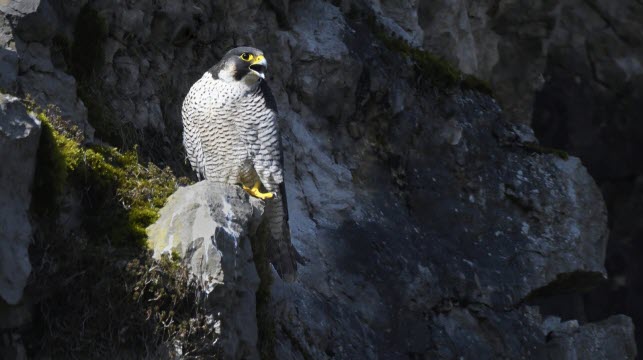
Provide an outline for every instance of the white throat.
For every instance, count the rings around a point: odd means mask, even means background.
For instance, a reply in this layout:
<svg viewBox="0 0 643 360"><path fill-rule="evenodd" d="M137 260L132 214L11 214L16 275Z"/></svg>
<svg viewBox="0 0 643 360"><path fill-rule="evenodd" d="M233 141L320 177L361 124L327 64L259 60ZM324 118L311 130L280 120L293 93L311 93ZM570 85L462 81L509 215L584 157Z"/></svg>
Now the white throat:
<svg viewBox="0 0 643 360"><path fill-rule="evenodd" d="M231 74L231 72L224 69L217 74L218 78L228 83L232 87L237 87L244 88L248 90L252 90L256 88L259 84L261 80L261 78L255 74L251 72L249 73L240 80L235 80Z"/></svg>

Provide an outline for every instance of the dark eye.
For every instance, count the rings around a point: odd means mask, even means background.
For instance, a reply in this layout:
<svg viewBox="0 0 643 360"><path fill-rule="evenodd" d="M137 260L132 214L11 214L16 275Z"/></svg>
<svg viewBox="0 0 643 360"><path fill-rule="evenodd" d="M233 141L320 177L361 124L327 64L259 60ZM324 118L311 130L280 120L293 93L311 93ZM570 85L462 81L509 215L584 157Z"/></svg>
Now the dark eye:
<svg viewBox="0 0 643 360"><path fill-rule="evenodd" d="M242 53L240 57L242 60L246 61L250 61L255 57L251 54L247 53Z"/></svg>

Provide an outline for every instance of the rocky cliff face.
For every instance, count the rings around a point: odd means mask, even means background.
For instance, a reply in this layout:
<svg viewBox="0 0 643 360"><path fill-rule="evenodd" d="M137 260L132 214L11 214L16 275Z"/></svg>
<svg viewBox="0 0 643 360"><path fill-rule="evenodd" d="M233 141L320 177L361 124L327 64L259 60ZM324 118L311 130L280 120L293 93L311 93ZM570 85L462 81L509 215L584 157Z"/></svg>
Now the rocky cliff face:
<svg viewBox="0 0 643 360"><path fill-rule="evenodd" d="M641 203L639 174L642 132L639 124L642 82L642 31L643 7L637 1L566 0L556 2L528 1L434 1L417 3L417 18L423 30L406 30L424 39L416 42L458 64L463 71L474 74L490 82L505 112L511 114L512 121L532 121L537 134L543 144L566 150L580 157L593 177L597 180L608 205L611 233L607 264L611 280L584 300L564 300L569 303L586 304L586 310L566 311L575 315L599 320L610 313L625 312L633 315L638 323L643 317L638 308L642 298L637 243Z"/></svg>
<svg viewBox="0 0 643 360"><path fill-rule="evenodd" d="M580 156L601 188L609 213L610 236L606 264L610 277L609 281L583 299L572 300L586 308L579 313L591 320L603 318L606 314L622 312L632 316L636 324L641 324L643 316L639 305L643 299L643 279L640 275L641 233L640 221L642 205L641 182L642 171L640 157L643 152L643 128L640 121L643 95L643 6L640 2L585 1L573 7L563 7L559 26L553 34L545 72L547 82L536 98L533 121L534 127L543 143L565 149ZM637 325L637 343L643 342L642 326Z"/></svg>
<svg viewBox="0 0 643 360"><path fill-rule="evenodd" d="M0 177L0 181L3 190L0 194L0 211L2 218L0 225L0 289L0 297L8 304L15 305L20 302L31 268L28 258L28 249L32 235L32 229L28 216L29 205L31 201L31 194L30 189L34 175L36 155L40 133L40 122L34 117L27 114L25 107L17 98L7 95L3 95L0 99L0 151L4 160Z"/></svg>
<svg viewBox="0 0 643 360"><path fill-rule="evenodd" d="M41 106L52 104L82 131L88 142L106 141L125 149L137 145L143 157L172 166L176 173L186 173L181 146L180 104L190 85L230 47L248 43L265 51L270 65L268 78L280 108L285 150L286 182L293 244L306 260L295 283L284 283L264 268L256 246L252 255L247 242L253 237L253 213L262 208L232 187L219 187L202 183L178 190L149 232L155 250L178 253L193 275L213 277L202 289L212 305L206 310L222 322L219 333L224 356L235 358L326 359L576 358L581 353L596 359L635 358L632 320L621 315L594 324L543 316L531 303L543 297L586 290L607 277L603 266L608 233L605 206L599 189L577 158L540 146L528 125L535 91L540 86L549 42L564 6L528 2L306 1L241 1L216 4L190 1L31 1L2 4L3 20L0 85L4 91L33 98ZM456 72L413 46L426 48L491 83L499 102L477 91ZM28 321L6 330L15 337ZM3 346L22 351L15 341ZM176 349L163 353L178 357Z"/></svg>

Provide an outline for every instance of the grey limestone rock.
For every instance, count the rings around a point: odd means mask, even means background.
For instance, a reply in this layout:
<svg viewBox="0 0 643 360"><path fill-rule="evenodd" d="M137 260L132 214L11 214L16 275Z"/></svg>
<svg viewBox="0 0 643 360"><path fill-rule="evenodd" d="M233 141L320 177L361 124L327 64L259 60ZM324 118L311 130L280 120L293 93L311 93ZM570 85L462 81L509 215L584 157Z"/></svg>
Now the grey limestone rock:
<svg viewBox="0 0 643 360"><path fill-rule="evenodd" d="M0 51L0 88L5 89L5 91L15 91L16 87L16 81L18 73L18 56L16 52L2 48Z"/></svg>
<svg viewBox="0 0 643 360"><path fill-rule="evenodd" d="M220 329L219 340L223 355L227 359L258 359L257 348L257 330L255 306L255 293L259 284L259 279L255 269L250 237L254 235L264 208L258 200L249 201L247 194L235 186L204 181L194 185L182 188L170 197L165 207L161 210L159 220L148 228L149 243L154 251L154 255L157 259L164 253L177 253L192 274L203 287L209 314Z"/></svg>
<svg viewBox="0 0 643 360"><path fill-rule="evenodd" d="M316 109L316 104L296 91L279 97L286 124L286 175L293 244L310 261L300 269L300 280L294 284L274 283L273 294L277 325L277 357L285 359L314 358L414 358L533 358L545 345L545 336L540 330L540 317L535 309L521 306L528 298L543 293L582 290L605 277L604 260L607 235L605 206L595 184L577 158L563 159L533 148L534 134L525 126L515 126L503 119L500 108L492 99L466 92L437 101L409 85L413 74L377 55L377 50L351 41L361 35L347 29L341 39L349 48L342 62L348 65L358 57L365 64L360 78L351 77L354 66L344 66L345 87L355 88L356 108L329 117ZM333 37L334 28L307 28L305 17L297 17L291 22L295 38ZM328 50L317 54L315 67L329 66L336 61ZM307 43L291 42L290 54L297 54Z"/></svg>
<svg viewBox="0 0 643 360"><path fill-rule="evenodd" d="M57 16L54 10L47 0L42 1L9 1L10 5L15 4L19 4L19 9L12 9L20 15L18 16L23 16L17 24L16 29L16 34L24 41L45 43L53 37L58 26L57 21Z"/></svg>
<svg viewBox="0 0 643 360"><path fill-rule="evenodd" d="M534 126L544 142L559 147L563 147L583 158L599 180L606 179L624 178L643 171L643 166L639 160L639 155L643 149L643 144L639 140L643 134L643 127L637 119L640 115L640 105L643 95L643 22L635 19L643 19L643 4L629 1L612 3L604 1L588 1L575 7L569 6L561 8L561 21L552 36L546 71L548 81L537 97Z"/></svg>
<svg viewBox="0 0 643 360"><path fill-rule="evenodd" d="M6 303L14 305L20 302L26 282L31 270L28 253L28 248L32 238L32 229L28 215L31 199L31 193L30 189L34 174L40 133L40 122L28 113L20 100L8 95L0 94L0 158L2 165L0 169L0 239L0 296Z"/></svg>
<svg viewBox="0 0 643 360"><path fill-rule="evenodd" d="M385 28L414 46L421 46L424 32L418 21L418 8L422 5L422 1L414 0L378 0L366 2L376 15L379 21Z"/></svg>
<svg viewBox="0 0 643 360"><path fill-rule="evenodd" d="M640 160L643 149L643 124L640 120L643 100L643 6L640 1L573 1L560 8L557 25L553 32L548 46L547 63L544 73L546 81L541 91L537 92L534 107L533 126L543 144L564 149L580 157L601 188L610 216L610 236L606 262L611 278L591 294L584 296L586 312L594 319L602 319L614 313L626 313L634 318L639 346L643 340L643 332L640 325L643 321L643 311L639 305L643 300L643 282L640 257L643 247L641 222L643 165Z"/></svg>
<svg viewBox="0 0 643 360"><path fill-rule="evenodd" d="M23 1L3 1L0 5L0 12L8 15L15 16L22 16L31 14L36 12L41 2L40 0L25 0Z"/></svg>
<svg viewBox="0 0 643 360"><path fill-rule="evenodd" d="M462 0L454 1L441 0L420 3L418 20L424 34L422 46L457 65L463 72L475 75L489 82L504 111L509 114L512 121L526 124L530 123L535 92L542 86L544 81L543 74L546 62L547 48L556 20L556 7L560 2L528 1L478 1Z"/></svg>
<svg viewBox="0 0 643 360"><path fill-rule="evenodd" d="M614 315L603 321L579 326L577 322L573 321L561 322L557 318L558 324L549 331L547 344L542 354L543 358L550 359L570 360L591 359L602 360L621 359L628 360L636 358L636 345L632 337L634 326L630 318L622 315Z"/></svg>
<svg viewBox="0 0 643 360"><path fill-rule="evenodd" d="M330 161L334 146L324 142L325 136L295 124L297 117L292 116L289 158L292 168L289 191L293 243L310 262L300 269L300 281L292 285L277 283L273 290L278 317L278 357L297 359L297 351L317 359L333 354L338 358L401 358L407 353L430 358L476 357L486 353L489 357L532 358L536 349L544 345L544 336L537 336L539 323L521 303L537 292L581 289L604 276L603 260L607 233L605 211L598 189L577 159L565 160L524 150L519 142L502 145L493 135L503 129L495 103L477 96L461 95L452 100L455 111L451 119L422 120L422 111L405 113L396 119L389 142L373 147L366 138L354 144L352 154L344 154L341 161ZM443 138L444 126L460 129L460 136ZM349 139L335 134L333 144L339 147ZM481 334L491 331L486 326L493 327L494 340ZM500 349L496 343L509 344Z"/></svg>
<svg viewBox="0 0 643 360"><path fill-rule="evenodd" d="M60 110L60 115L83 130L88 140L92 140L93 128L87 123L87 112L85 106L77 97L77 86L76 79L52 62L52 49L53 39L61 26L58 22L58 15L50 0L30 0L28 1L4 1L0 6L0 14L4 15L0 24L0 71L0 89L9 92L18 94L22 97L28 97L43 109L52 104ZM68 53L71 49L65 49Z"/></svg>

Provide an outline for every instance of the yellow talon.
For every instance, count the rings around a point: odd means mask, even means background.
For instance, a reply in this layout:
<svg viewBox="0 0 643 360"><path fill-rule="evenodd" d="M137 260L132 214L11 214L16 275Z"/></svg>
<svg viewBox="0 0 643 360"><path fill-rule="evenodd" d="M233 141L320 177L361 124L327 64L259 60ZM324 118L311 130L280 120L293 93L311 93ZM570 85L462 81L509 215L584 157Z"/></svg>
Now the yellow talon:
<svg viewBox="0 0 643 360"><path fill-rule="evenodd" d="M274 194L271 192L264 193L260 192L259 188L261 184L258 180L251 189L250 187L249 187L245 185L242 185L243 189L249 194L252 196L259 198L263 200L273 198Z"/></svg>

